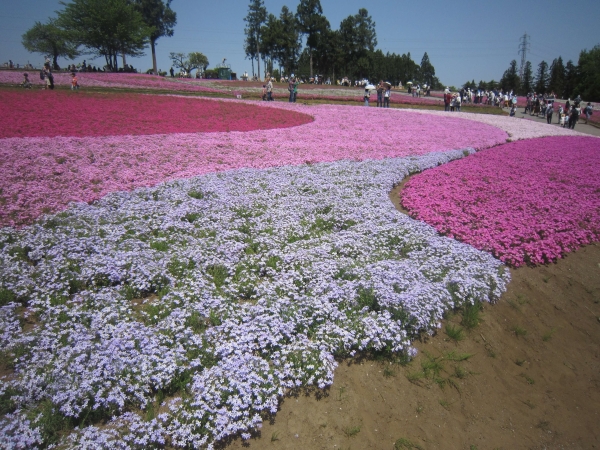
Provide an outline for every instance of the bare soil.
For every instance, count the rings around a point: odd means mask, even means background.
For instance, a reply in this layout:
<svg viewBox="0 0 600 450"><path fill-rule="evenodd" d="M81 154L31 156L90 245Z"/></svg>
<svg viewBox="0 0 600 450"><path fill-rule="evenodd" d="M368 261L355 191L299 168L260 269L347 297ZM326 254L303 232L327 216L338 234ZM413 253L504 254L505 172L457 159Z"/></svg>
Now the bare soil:
<svg viewBox="0 0 600 450"><path fill-rule="evenodd" d="M420 354L406 366L395 361L371 359L340 361L333 385L324 394L315 392L285 397L271 423L265 423L260 433L246 442L237 439L227 445L227 449L394 449L409 448L434 449L600 449L600 244L592 244L566 256L555 264L533 268L511 269L512 280L507 291L496 304L483 306L478 326L470 330L463 326L460 312L451 313L436 336L414 343ZM448 335L462 329L462 340L454 340Z"/></svg>

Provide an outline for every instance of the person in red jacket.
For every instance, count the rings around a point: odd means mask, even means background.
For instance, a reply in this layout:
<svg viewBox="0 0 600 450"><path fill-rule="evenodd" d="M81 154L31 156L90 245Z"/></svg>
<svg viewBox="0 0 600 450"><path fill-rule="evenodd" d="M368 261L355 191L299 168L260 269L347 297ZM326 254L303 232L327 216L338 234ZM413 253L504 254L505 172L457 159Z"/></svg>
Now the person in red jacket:
<svg viewBox="0 0 600 450"><path fill-rule="evenodd" d="M449 90L450 89L446 88L444 96L445 111L450 111L450 106L452 99L452 95Z"/></svg>

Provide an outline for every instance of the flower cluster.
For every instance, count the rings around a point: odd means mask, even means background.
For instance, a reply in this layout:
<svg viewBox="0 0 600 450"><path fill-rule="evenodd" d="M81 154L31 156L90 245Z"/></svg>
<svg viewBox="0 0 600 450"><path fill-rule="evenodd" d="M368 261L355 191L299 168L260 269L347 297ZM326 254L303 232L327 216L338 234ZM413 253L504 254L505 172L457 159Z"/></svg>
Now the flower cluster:
<svg viewBox="0 0 600 450"><path fill-rule="evenodd" d="M414 352L409 342L420 332L434 330L445 311L467 302L496 300L504 290L509 277L501 263L488 254L437 234L433 228L398 212L389 201L388 191L407 175L473 153L473 148L404 158L297 165L262 170L240 169L171 182L130 192L113 193L92 204L81 203L20 230L0 228L0 288L3 299L15 300L0 310L4 358L14 366L14 373L0 379L0 394L13 405L0 422L3 444L11 448L29 448L61 438L59 445L71 448L146 448L154 446L201 447L238 432L245 438L267 417L277 411L279 397L292 389L330 386L337 357L363 351ZM69 435L57 436L48 424L65 419L82 424ZM35 319L33 329L24 329L19 320L24 312Z"/></svg>
<svg viewBox="0 0 600 450"><path fill-rule="evenodd" d="M163 96L126 93L97 94L80 92L75 93L62 90L51 94L41 91L24 92L8 91L4 93L0 102L0 115L5 118L0 124L0 137L31 137L133 135L145 135L179 133L246 131L298 126L312 121L311 116L293 111L270 108L260 109L250 103L237 103L176 96Z"/></svg>
<svg viewBox="0 0 600 450"><path fill-rule="evenodd" d="M262 119L278 115L285 118L287 110L304 113L299 119L303 121L307 114L314 117L314 121L297 127L242 132L167 134L134 136L9 138L0 140L0 171L3 175L0 181L0 226L28 224L43 213L60 211L71 201L91 201L115 191L155 185L166 180L243 167L265 168L269 167L346 159L361 160L425 154L431 152L463 147L486 148L506 141L506 133L495 127L454 117L435 118L416 112L401 110L339 106L305 106L278 103L275 109L266 102L256 104L258 117ZM221 120L226 121L228 116L238 117L234 109L242 104L233 100L228 102L211 100L216 104L227 103L235 107L218 106ZM203 107L210 101L197 99L184 99L190 102L198 101ZM102 131L102 123L94 123L95 127ZM123 123L123 132L127 132L127 123Z"/></svg>
<svg viewBox="0 0 600 450"><path fill-rule="evenodd" d="M600 239L600 178L600 139L589 137L549 137L516 142L479 152L471 157L417 175L406 184L401 201L412 215L433 225L442 233L468 243L479 249L491 252L501 260L515 266L526 264L542 264L554 261L568 252Z"/></svg>

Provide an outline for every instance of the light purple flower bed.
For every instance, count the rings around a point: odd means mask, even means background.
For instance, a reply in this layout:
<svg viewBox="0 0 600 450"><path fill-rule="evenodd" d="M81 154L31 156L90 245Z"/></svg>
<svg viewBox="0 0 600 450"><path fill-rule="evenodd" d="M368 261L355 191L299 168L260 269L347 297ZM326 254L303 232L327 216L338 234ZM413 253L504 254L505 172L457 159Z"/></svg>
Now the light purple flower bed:
<svg viewBox="0 0 600 450"><path fill-rule="evenodd" d="M463 157L473 150L465 149L403 158L296 165L261 170L241 169L170 182L151 188L111 194L91 205L80 203L21 230L0 227L0 301L15 300L0 308L0 345L4 357L14 363L14 373L0 379L0 395L13 402L15 411L0 418L0 440L5 448L38 449L49 432L46 424L68 417L82 424L59 435L59 448L99 449L183 447L212 448L214 442L236 433L247 439L277 407L280 397L294 388L324 388L332 383L337 357L351 356L360 351L414 352L410 344L420 331L433 333L446 310L466 303L495 300L502 294L510 277L504 266L490 255L436 233L432 227L398 212L388 199L389 190L409 174ZM23 330L23 314L37 317L34 328Z"/></svg>
<svg viewBox="0 0 600 450"><path fill-rule="evenodd" d="M481 152L459 161L418 174L407 183L402 194L402 202L412 216L431 224L441 233L470 244L479 249L491 252L502 261L515 266L553 262L565 254L600 238L600 140L590 137L548 137L538 139L515 142Z"/></svg>

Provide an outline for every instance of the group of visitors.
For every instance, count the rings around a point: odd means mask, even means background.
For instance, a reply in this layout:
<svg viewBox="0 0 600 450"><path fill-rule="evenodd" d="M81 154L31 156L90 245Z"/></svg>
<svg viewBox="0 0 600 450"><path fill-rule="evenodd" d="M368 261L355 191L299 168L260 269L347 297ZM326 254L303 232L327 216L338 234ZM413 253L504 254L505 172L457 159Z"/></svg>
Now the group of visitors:
<svg viewBox="0 0 600 450"><path fill-rule="evenodd" d="M452 93L447 87L444 92L444 101L445 111L454 112L461 112L461 107L463 100L463 96L459 93Z"/></svg>
<svg viewBox="0 0 600 450"><path fill-rule="evenodd" d="M558 105L557 111L557 124L570 129L574 129L582 114L585 114L587 124L591 115L593 114L593 105L589 101L582 111L581 102L583 101L579 95L572 101L569 97L564 105ZM527 101L524 114L528 112L532 115L542 116L546 118L548 124L552 124L552 120L555 110L555 97L554 93L548 94L543 94L529 93L527 96Z"/></svg>
<svg viewBox="0 0 600 450"><path fill-rule="evenodd" d="M389 108L390 103L391 91L391 84L380 80L380 81L376 88L377 98L377 107ZM366 104L368 107L368 102Z"/></svg>

